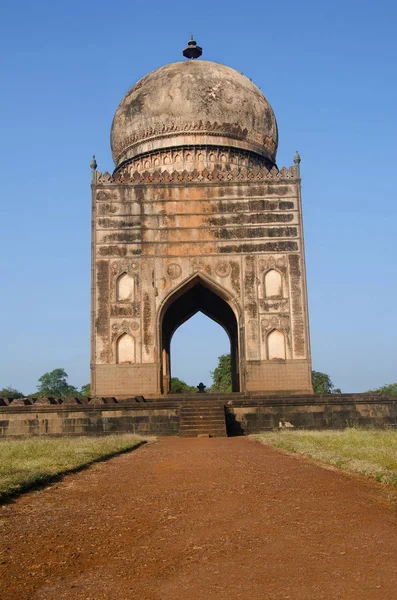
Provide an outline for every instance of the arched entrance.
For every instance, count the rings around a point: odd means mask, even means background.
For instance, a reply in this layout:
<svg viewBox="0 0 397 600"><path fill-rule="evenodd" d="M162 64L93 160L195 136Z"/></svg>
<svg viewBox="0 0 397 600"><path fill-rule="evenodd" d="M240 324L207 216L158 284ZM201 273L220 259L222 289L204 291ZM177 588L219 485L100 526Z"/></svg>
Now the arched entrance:
<svg viewBox="0 0 397 600"><path fill-rule="evenodd" d="M172 336L178 328L182 324L195 314L200 311L224 328L230 340L230 348L232 372L232 391L240 391L239 344L238 326L237 319L226 293L213 283L200 275L196 275L179 288L166 300L161 311L159 321L160 347L160 383L162 393L169 393L171 373L171 359L170 352Z"/></svg>

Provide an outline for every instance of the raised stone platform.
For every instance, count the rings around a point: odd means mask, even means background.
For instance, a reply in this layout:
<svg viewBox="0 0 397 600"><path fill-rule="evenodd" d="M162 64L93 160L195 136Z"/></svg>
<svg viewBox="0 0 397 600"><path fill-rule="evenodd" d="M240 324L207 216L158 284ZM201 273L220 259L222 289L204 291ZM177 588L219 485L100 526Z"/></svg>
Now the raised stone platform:
<svg viewBox="0 0 397 600"><path fill-rule="evenodd" d="M213 394L171 395L147 399L140 397L127 399L105 398L81 399L27 398L15 400L0 399L0 437L35 435L96 435L127 432L142 435L172 436L221 435L246 435L276 428L289 427L317 429L326 428L341 428L354 425L383 427L388 426L397 427L397 399L369 394L345 394L324 396L302 395L246 395L237 394Z"/></svg>

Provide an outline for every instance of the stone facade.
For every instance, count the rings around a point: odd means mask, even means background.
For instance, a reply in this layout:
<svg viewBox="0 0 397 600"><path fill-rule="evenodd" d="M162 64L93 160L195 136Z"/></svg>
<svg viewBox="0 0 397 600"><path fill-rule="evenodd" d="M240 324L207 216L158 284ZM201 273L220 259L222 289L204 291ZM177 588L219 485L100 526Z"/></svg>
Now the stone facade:
<svg viewBox="0 0 397 600"><path fill-rule="evenodd" d="M237 324L236 355L237 390L310 391L310 360L300 195L300 180L294 167L288 170L245 170L159 173L110 176L96 172L93 188L93 260L94 270L93 293L93 394L122 396L137 394L154 395L167 392L168 367L162 325L167 309L180 294L200 283L232 308Z"/></svg>
<svg viewBox="0 0 397 600"><path fill-rule="evenodd" d="M248 79L229 68L204 61L189 61L164 67L144 78L130 90L120 105L112 125L112 145L116 166L113 175L93 170L92 195L92 323L91 390L94 395L124 397L141 394L149 397L168 393L170 377L170 343L174 331L199 310L224 327L231 341L233 391L312 392L301 204L299 157L292 168L279 170L274 162L277 145L277 125L271 108L261 92ZM187 78L190 86L174 87L172 81ZM173 79L164 94L163 86L172 74ZM237 122L219 122L222 115L224 119L236 118Z"/></svg>

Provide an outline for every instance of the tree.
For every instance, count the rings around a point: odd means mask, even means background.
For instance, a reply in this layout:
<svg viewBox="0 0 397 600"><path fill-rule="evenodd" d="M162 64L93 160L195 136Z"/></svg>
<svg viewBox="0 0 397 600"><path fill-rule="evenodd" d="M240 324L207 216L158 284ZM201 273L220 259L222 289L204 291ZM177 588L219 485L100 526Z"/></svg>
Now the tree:
<svg viewBox="0 0 397 600"><path fill-rule="evenodd" d="M19 391L11 386L8 386L0 390L0 398L2 398L15 399L24 397L24 394Z"/></svg>
<svg viewBox="0 0 397 600"><path fill-rule="evenodd" d="M194 386L190 386L185 382L176 377L172 377L170 380L170 393L196 393L198 389Z"/></svg>
<svg viewBox="0 0 397 600"><path fill-rule="evenodd" d="M338 394L342 392L339 388L335 388L329 376L325 373L319 372L312 370L312 383L315 394L322 394L320 395L329 394Z"/></svg>
<svg viewBox="0 0 397 600"><path fill-rule="evenodd" d="M368 390L367 394L368 393L370 393L379 394L383 396L397 396L397 383L393 383L391 384L386 384L384 385L379 388L372 390Z"/></svg>
<svg viewBox="0 0 397 600"><path fill-rule="evenodd" d="M232 390L231 354L225 354L218 357L218 364L214 371L211 372L213 383L211 387L211 391L218 392L231 392Z"/></svg>
<svg viewBox="0 0 397 600"><path fill-rule="evenodd" d="M67 381L68 376L64 369L58 368L50 372L45 374L39 378L37 388L38 390L35 396L60 397L78 397L79 393L76 387L68 384Z"/></svg>
<svg viewBox="0 0 397 600"><path fill-rule="evenodd" d="M82 386L79 393L80 396L89 398L90 396L90 385L89 383Z"/></svg>

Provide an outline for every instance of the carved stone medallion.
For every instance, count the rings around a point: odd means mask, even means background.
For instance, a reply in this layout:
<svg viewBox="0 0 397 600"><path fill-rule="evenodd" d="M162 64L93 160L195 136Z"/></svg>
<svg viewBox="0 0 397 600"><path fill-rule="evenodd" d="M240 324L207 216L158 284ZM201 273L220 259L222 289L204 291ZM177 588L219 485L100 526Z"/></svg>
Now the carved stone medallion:
<svg viewBox="0 0 397 600"><path fill-rule="evenodd" d="M220 277L226 277L230 275L231 269L229 264L225 262L219 262L216 266L215 270L216 274Z"/></svg>
<svg viewBox="0 0 397 600"><path fill-rule="evenodd" d="M282 317L280 321L280 323L283 328L287 328L289 324L289 321L287 317Z"/></svg>
<svg viewBox="0 0 397 600"><path fill-rule="evenodd" d="M168 265L167 270L167 274L170 279L176 279L180 277L182 272L182 270L179 264L175 263L172 263Z"/></svg>
<svg viewBox="0 0 397 600"><path fill-rule="evenodd" d="M104 191L99 191L96 196L98 201L105 201L109 199L110 198L109 194Z"/></svg>

